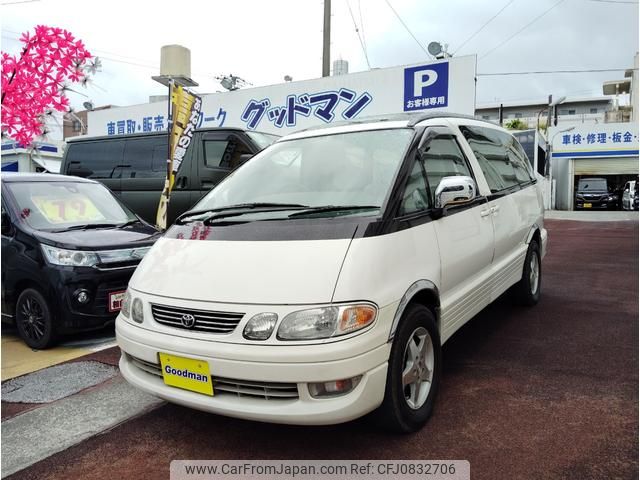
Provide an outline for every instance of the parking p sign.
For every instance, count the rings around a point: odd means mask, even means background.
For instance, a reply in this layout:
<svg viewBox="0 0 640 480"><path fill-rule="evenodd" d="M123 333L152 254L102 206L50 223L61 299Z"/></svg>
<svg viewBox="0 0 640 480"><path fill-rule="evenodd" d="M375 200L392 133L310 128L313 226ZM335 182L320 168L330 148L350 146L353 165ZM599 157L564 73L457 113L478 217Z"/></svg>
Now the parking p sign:
<svg viewBox="0 0 640 480"><path fill-rule="evenodd" d="M404 73L404 111L412 111L443 107L448 106L448 88L449 66L448 62L405 68Z"/></svg>

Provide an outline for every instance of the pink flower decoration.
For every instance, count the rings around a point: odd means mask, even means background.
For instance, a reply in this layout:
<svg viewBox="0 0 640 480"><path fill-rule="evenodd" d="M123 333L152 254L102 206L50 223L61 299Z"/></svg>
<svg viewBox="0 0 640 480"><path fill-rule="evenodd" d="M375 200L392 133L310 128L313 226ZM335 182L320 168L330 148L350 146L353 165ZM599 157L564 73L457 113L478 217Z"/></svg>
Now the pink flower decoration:
<svg viewBox="0 0 640 480"><path fill-rule="evenodd" d="M24 146L30 145L35 137L43 134L45 112L58 111L69 111L69 100L64 93L69 89L64 85L81 82L85 77L85 71L92 56L86 49L82 41L76 40L70 32L59 28L37 25L33 37L27 32L22 35L20 39L24 46L19 56L14 56L1 52L1 72L2 106L1 120L3 133L11 137Z"/></svg>

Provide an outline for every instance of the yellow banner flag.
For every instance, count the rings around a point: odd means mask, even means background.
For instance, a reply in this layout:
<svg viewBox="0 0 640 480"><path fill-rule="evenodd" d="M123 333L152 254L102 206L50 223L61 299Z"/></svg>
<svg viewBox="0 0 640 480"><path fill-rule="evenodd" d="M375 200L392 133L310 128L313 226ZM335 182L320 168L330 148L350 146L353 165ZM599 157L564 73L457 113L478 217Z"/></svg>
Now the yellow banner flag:
<svg viewBox="0 0 640 480"><path fill-rule="evenodd" d="M175 176L193 139L193 135L198 124L200 114L202 107L202 102L200 97L188 91L181 86L172 83L170 99L171 103L171 115L172 125L169 137L169 148L167 166L167 174L163 191L161 195L156 220L156 225L160 230L165 230L167 226L167 212L171 193L175 180Z"/></svg>

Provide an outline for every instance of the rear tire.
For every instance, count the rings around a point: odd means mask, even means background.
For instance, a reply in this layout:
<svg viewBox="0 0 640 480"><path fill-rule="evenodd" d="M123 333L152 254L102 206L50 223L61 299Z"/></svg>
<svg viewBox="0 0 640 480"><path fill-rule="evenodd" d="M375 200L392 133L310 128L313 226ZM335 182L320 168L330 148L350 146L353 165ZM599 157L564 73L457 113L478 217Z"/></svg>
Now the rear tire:
<svg viewBox="0 0 640 480"><path fill-rule="evenodd" d="M514 287L514 292L516 300L520 305L527 306L532 306L538 303L540 296L542 275L540 249L538 242L536 240L532 240L529 245L525 259L522 278Z"/></svg>
<svg viewBox="0 0 640 480"><path fill-rule="evenodd" d="M411 303L406 309L395 334L389 360L385 393L383 403L376 412L379 423L384 427L397 433L407 433L419 430L428 420L432 413L439 386L441 375L441 351L440 338L434 316L426 306Z"/></svg>
<svg viewBox="0 0 640 480"><path fill-rule="evenodd" d="M45 349L53 345L56 340L56 334L53 317L47 301L43 295L38 291L32 288L28 288L21 293L16 303L16 326L20 336L28 346L34 349Z"/></svg>

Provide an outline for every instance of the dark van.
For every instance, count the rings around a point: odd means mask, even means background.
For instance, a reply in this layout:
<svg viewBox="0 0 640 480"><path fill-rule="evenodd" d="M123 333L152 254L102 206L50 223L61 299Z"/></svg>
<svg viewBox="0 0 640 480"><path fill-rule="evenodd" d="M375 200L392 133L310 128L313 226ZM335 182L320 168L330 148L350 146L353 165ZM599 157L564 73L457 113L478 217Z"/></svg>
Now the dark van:
<svg viewBox="0 0 640 480"><path fill-rule="evenodd" d="M166 175L167 143L167 132L156 132L140 134L97 137L78 137L69 139L60 173L92 179L103 183L126 205L148 222L155 224L157 210ZM275 141L279 136L231 128L198 129L177 173L168 212L168 225L210 190L235 168Z"/></svg>
<svg viewBox="0 0 640 480"><path fill-rule="evenodd" d="M3 173L1 177L2 216L1 221L1 298L2 320L16 325L18 333L30 347L40 349L50 347L60 334L103 328L113 323L119 311L129 279L143 257L160 235L155 228L141 220L100 183L75 177L45 174Z"/></svg>

